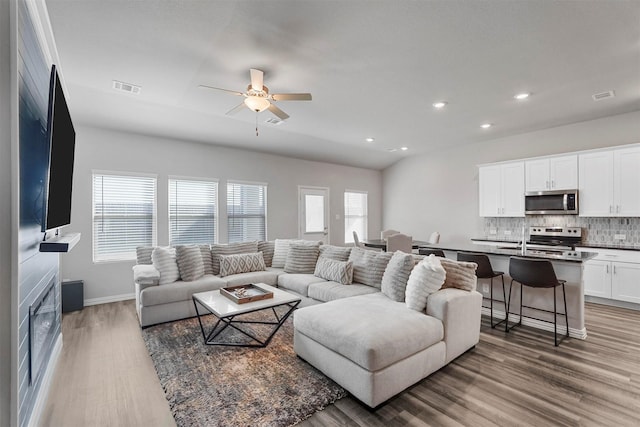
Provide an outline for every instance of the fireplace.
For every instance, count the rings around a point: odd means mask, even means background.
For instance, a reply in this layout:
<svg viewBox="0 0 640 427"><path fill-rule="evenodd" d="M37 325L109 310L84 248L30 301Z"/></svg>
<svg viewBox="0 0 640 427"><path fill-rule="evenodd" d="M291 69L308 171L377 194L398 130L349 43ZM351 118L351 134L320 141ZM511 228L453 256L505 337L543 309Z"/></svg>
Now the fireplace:
<svg viewBox="0 0 640 427"><path fill-rule="evenodd" d="M59 317L57 308L58 304L58 294L56 286L57 280L55 274L34 303L29 309L29 332L30 376L30 384L36 383L44 367L50 353L59 321Z"/></svg>

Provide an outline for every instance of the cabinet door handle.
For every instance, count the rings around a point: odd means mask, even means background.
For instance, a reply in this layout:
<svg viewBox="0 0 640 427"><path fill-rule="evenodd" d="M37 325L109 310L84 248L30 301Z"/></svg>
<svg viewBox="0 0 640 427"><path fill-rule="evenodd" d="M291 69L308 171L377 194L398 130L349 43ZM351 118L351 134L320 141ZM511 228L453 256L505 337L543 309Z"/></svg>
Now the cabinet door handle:
<svg viewBox="0 0 640 427"><path fill-rule="evenodd" d="M551 188L555 188L555 182L553 179L551 182Z"/></svg>
<svg viewBox="0 0 640 427"><path fill-rule="evenodd" d="M548 189L549 189L549 181L546 181L545 187Z"/></svg>

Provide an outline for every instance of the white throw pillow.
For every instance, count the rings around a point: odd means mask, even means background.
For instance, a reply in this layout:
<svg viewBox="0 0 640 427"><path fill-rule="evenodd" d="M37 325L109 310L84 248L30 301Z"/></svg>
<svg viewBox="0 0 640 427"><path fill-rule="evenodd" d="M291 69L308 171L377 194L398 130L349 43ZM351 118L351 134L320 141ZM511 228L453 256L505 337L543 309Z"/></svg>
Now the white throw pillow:
<svg viewBox="0 0 640 427"><path fill-rule="evenodd" d="M429 295L439 290L445 282L446 273L440 262L440 258L430 255L415 266L409 277L406 288L405 299L407 307L420 312L425 311L427 303L427 299Z"/></svg>
<svg viewBox="0 0 640 427"><path fill-rule="evenodd" d="M153 266L160 272L159 285L172 283L180 279L178 266L176 260L176 254L175 249L171 248L156 247L152 253L152 258Z"/></svg>
<svg viewBox="0 0 640 427"><path fill-rule="evenodd" d="M414 259L411 254L405 253L397 250L392 256L387 265L384 272L381 283L381 292L394 301L401 302L405 301L405 293L407 282L411 272L415 265Z"/></svg>

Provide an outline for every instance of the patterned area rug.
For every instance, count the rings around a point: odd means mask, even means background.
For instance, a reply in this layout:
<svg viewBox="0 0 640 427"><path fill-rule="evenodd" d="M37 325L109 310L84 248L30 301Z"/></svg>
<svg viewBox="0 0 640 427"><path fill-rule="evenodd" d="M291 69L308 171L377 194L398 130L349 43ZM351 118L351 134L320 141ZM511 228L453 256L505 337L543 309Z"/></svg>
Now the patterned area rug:
<svg viewBox="0 0 640 427"><path fill-rule="evenodd" d="M301 421L339 399L347 395L346 391L296 355L293 349L293 325L291 316L283 325L266 348L252 348L205 345L197 319L188 319L150 327L142 330L142 335L154 364L174 417L178 426L289 426ZM247 315L246 320L272 320L273 315L269 310ZM227 327L224 340L247 340L244 336ZM268 330L259 325L251 327L254 333L268 336ZM214 316L205 316L205 329L210 328L215 320Z"/></svg>

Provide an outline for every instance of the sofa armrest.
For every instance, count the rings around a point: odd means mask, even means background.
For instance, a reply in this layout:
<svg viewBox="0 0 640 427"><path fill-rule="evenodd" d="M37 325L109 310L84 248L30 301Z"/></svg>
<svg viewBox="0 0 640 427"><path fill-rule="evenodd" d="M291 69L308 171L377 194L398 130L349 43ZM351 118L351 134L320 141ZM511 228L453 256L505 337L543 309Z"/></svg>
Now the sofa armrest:
<svg viewBox="0 0 640 427"><path fill-rule="evenodd" d="M482 295L476 291L468 291L451 288L438 290L427 298L427 314L437 318L442 321L444 328L444 339L446 346L446 363L448 363L478 343L480 332L482 299Z"/></svg>
<svg viewBox="0 0 640 427"><path fill-rule="evenodd" d="M134 282L139 285L140 291L147 287L152 286L159 285L160 273L153 265L140 264L133 266Z"/></svg>

